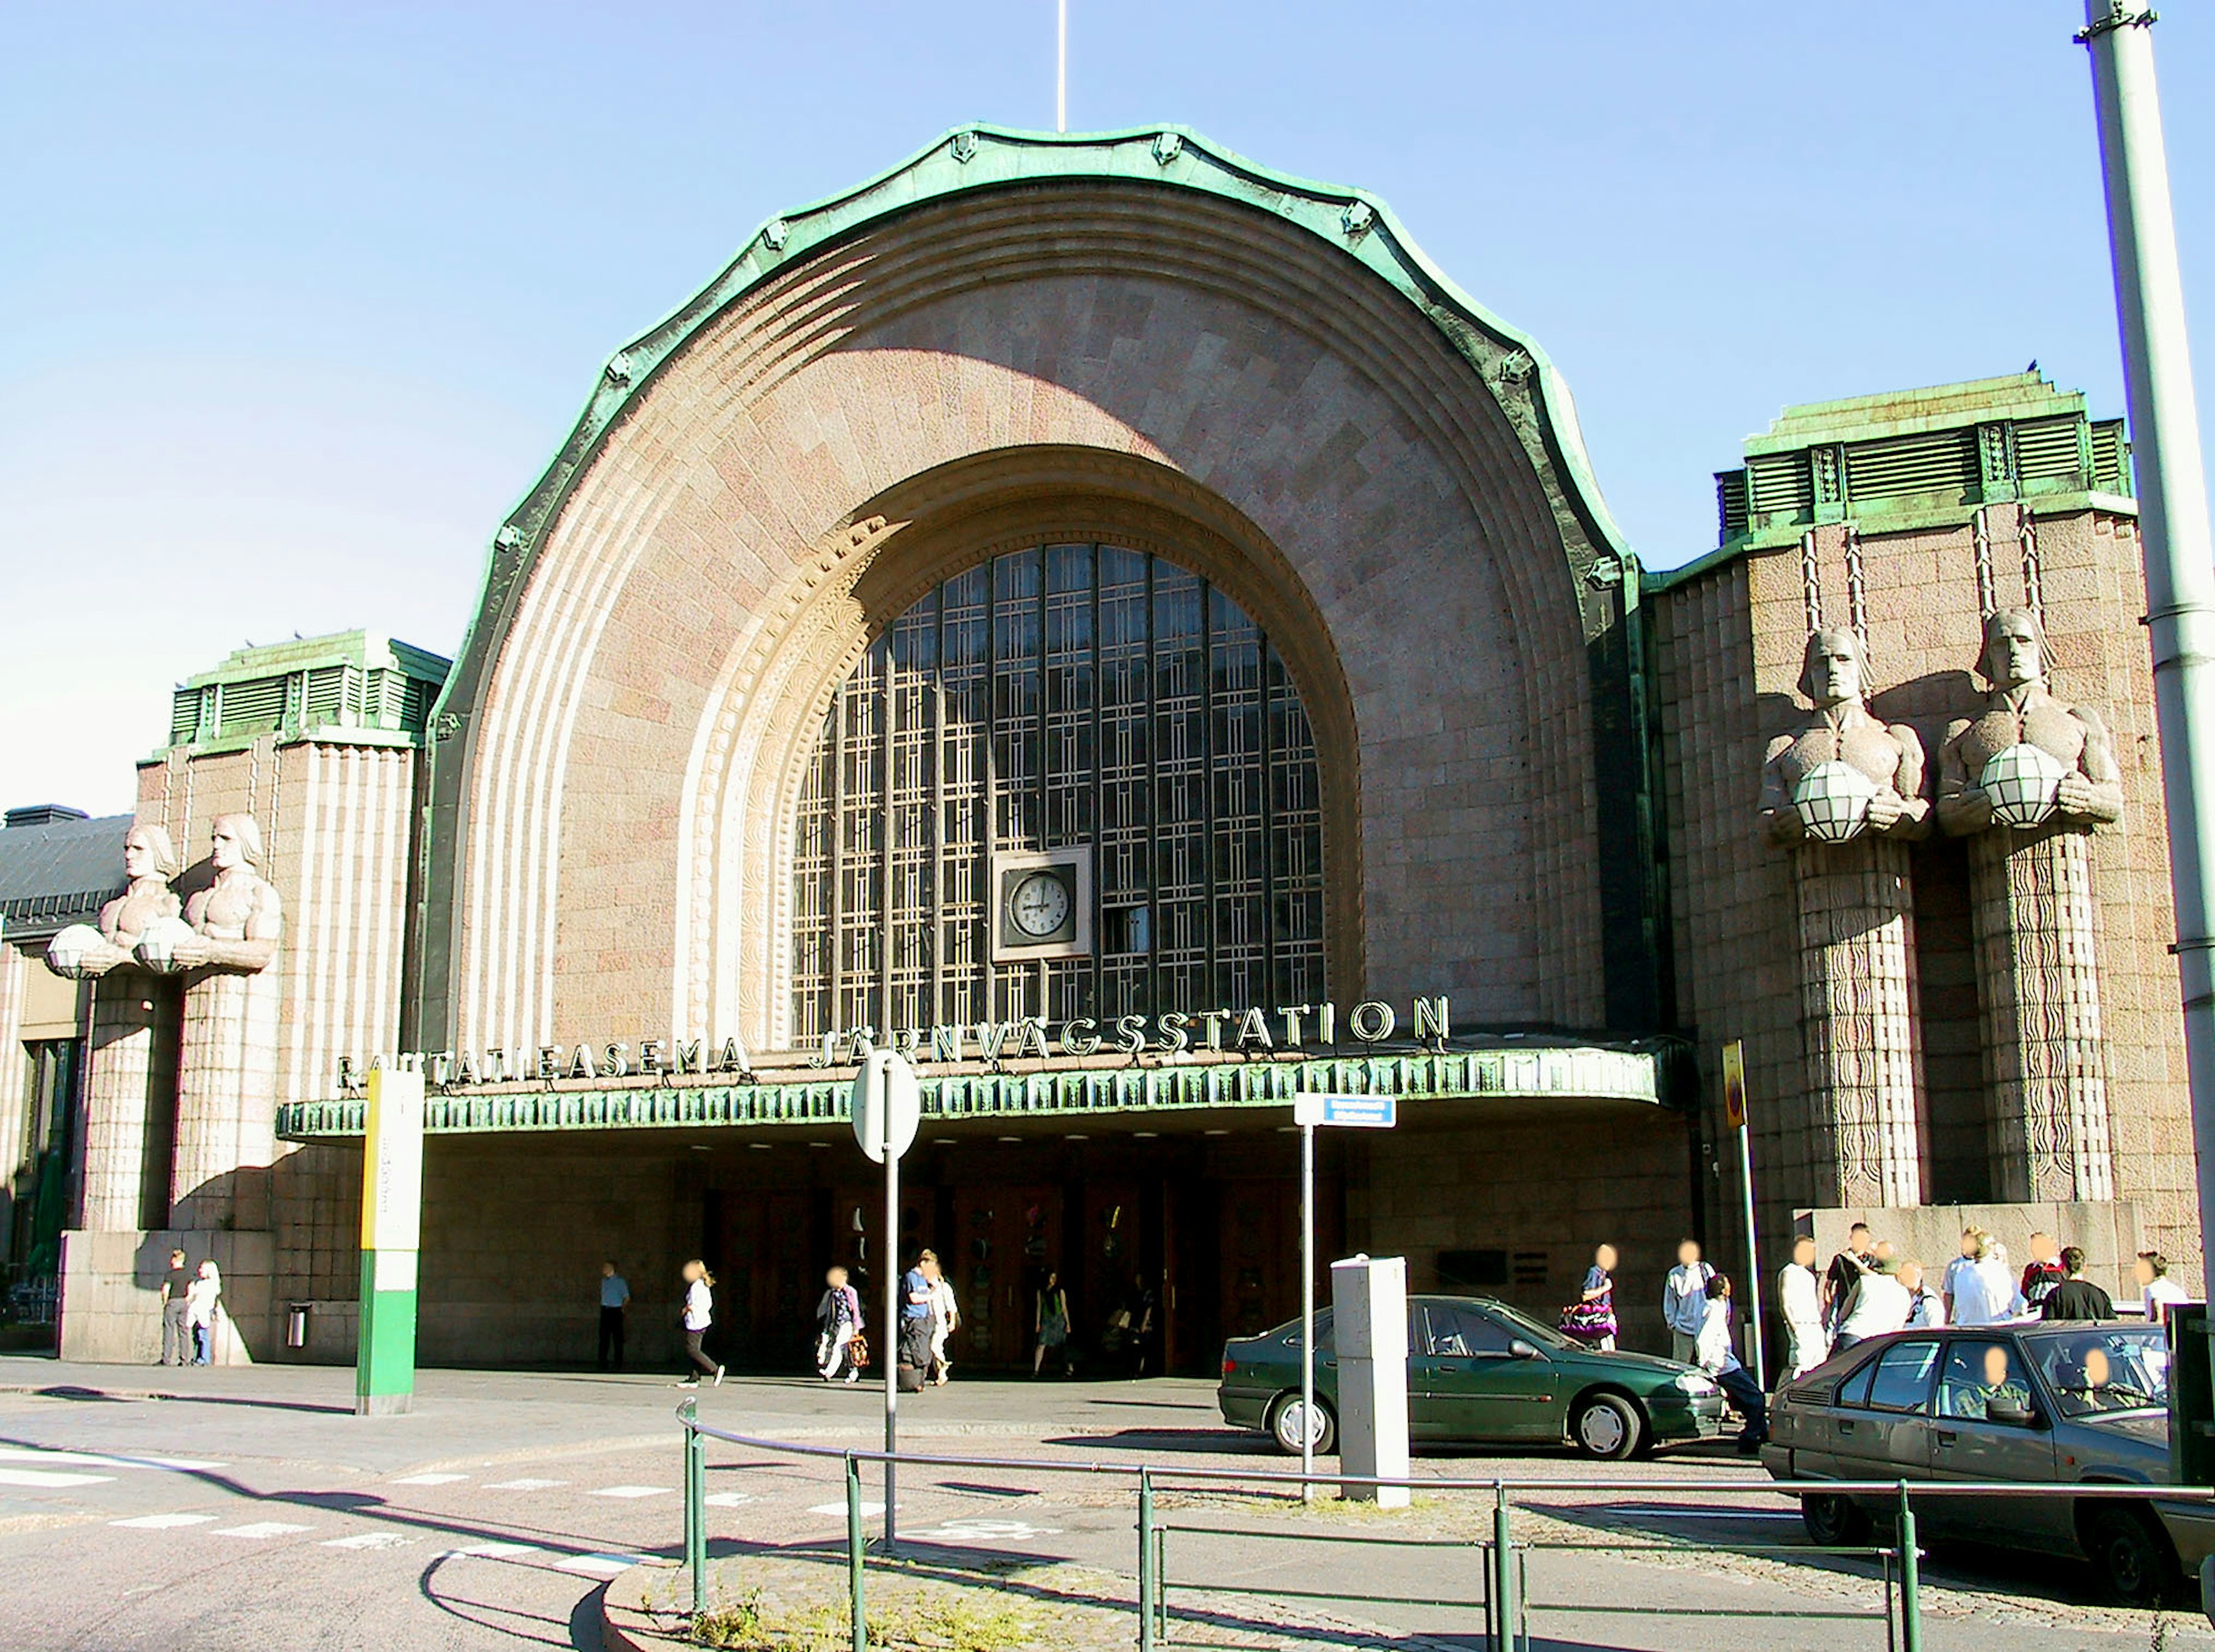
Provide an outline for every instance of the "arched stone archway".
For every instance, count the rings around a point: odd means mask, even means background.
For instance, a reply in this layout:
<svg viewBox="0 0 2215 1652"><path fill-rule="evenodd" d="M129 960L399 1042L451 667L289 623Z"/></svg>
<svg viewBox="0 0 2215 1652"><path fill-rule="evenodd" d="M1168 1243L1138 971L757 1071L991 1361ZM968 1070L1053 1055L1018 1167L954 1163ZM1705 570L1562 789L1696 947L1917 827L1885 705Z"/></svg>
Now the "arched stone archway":
<svg viewBox="0 0 2215 1652"><path fill-rule="evenodd" d="M903 192L826 205L826 230L793 258L806 219L611 366L592 413L496 549L479 617L439 711L418 992L426 1042L527 1047L550 1037L769 1033L782 850L806 742L870 629L953 567L1016 537L1065 535L1175 546L1281 639L1326 736L1334 991L1452 993L1463 1022L1590 1028L1621 1021L1623 969L1647 967L1635 894L1642 887L1632 774L1643 764L1629 709L1621 562L1543 358L1457 297L1364 201L1257 189L1252 169L1188 144L1006 139L1040 174L919 188L922 174L968 165L953 150L919 160Z"/></svg>

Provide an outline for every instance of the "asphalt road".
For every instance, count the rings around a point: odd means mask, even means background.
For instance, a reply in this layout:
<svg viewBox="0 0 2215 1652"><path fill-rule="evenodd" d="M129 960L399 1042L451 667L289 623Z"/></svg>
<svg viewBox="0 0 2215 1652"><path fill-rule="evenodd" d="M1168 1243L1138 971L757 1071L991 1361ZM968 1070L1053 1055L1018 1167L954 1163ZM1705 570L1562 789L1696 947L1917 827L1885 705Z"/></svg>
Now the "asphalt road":
<svg viewBox="0 0 2215 1652"><path fill-rule="evenodd" d="M0 1358L0 1645L28 1652L81 1649L598 1647L598 1594L608 1577L642 1557L674 1555L682 1532L677 1396L662 1378L426 1373L412 1416L353 1418L350 1372L299 1368L169 1373ZM1523 1495L1537 1645L1561 1649L1873 1649L1885 1646L1880 1580L1859 1564L1689 1551L1601 1554L1592 1544L1799 1544L1796 1513L1733 1456L1697 1452L1629 1466L1637 1489L1609 1499L1568 1491ZM1136 1559L1129 1479L1048 1473L1077 1462L1282 1469L1261 1441L1220 1428L1208 1384L1168 1380L1138 1384L968 1382L907 1400L902 1444L914 1451L1010 1459L1016 1466L911 1468L899 1485L900 1536L913 1553L959 1564L1071 1559L1128 1580ZM1334 1624L1401 1633L1413 1647L1477 1645L1476 1537L1489 1529L1488 1496L1433 1492L1402 1517L1327 1504L1314 1512L1187 1487L1163 1492L1170 1597L1192 1641L1212 1622L1259 1623L1285 1613L1308 1626L1295 1640L1329 1645ZM1926 1645L1934 1652L2215 1648L2205 1622L2096 1608L2080 1570L1969 1550L1930 1563ZM709 1474L715 1550L836 1542L845 1528L841 1465L717 1445ZM737 1380L702 1394L702 1416L721 1428L833 1446L874 1443L877 1395L798 1381ZM1590 1470L1566 1456L1422 1458L1420 1473L1566 1478ZM1717 1476L1746 1480L1747 1495L1723 1497L1682 1488ZM882 1497L873 1474L868 1497L874 1526Z"/></svg>

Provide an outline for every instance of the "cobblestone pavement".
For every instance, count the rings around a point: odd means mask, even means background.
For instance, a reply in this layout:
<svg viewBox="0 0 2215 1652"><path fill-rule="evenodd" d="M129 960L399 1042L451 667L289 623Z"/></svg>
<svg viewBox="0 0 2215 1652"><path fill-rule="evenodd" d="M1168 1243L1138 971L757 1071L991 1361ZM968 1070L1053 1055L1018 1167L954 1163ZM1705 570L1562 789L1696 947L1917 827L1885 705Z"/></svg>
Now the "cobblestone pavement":
<svg viewBox="0 0 2215 1652"><path fill-rule="evenodd" d="M681 1455L666 1379L426 1372L414 1416L368 1421L351 1416L351 1372L308 1367L181 1373L0 1358L0 1645L15 1649L598 1647L600 1589L640 1557L674 1556L681 1537ZM950 1574L1082 1571L1105 1600L1127 1600L1137 1555L1129 1477L1050 1473L1053 1465L1160 1464L1173 1471L1159 1499L1177 1644L1265 1644L1271 1623L1291 1629L1291 1643L1341 1644L1359 1638L1434 1648L1479 1645L1482 1558L1471 1544L1490 1532L1490 1494L1429 1491L1406 1514L1176 1484L1173 1468L1284 1469L1261 1440L1220 1427L1206 1383L1167 1380L1138 1384L971 1382L907 1400L902 1445L915 1451L1004 1459L1005 1467L910 1467L899 1484L899 1535L911 1560ZM1694 1451L1626 1468L1635 1489L1607 1496L1563 1489L1517 1494L1516 1535L1529 1542L1535 1645L1561 1649L1874 1649L1885 1646L1881 1577L1861 1563L1687 1550L1686 1542L1798 1545L1797 1514L1739 1459ZM1925 1570L1930 1652L2215 1648L2206 1622L2095 1607L2082 1569L1988 1551L1940 1551ZM709 1453L712 1533L724 1567L764 1551L819 1551L844 1538L843 1465L716 1443ZM877 1395L801 1382L755 1379L701 1392L702 1416L715 1427L834 1446L876 1443ZM1568 1455L1419 1459L1423 1476L1566 1480L1592 1471ZM1744 1480L1743 1496L1694 1491L1689 1481ZM883 1496L872 1470L868 1495L874 1531Z"/></svg>

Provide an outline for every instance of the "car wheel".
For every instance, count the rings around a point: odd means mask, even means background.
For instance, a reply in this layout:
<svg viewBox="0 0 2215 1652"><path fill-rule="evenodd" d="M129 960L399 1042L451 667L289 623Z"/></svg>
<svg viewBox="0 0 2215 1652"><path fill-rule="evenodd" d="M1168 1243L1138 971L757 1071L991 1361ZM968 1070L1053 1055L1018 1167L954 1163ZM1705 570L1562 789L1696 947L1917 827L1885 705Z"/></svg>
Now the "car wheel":
<svg viewBox="0 0 2215 1652"><path fill-rule="evenodd" d="M1811 1543L1824 1548L1850 1548L1865 1545L1872 1534L1872 1524L1867 1514L1848 1498L1834 1495L1810 1494L1801 1498L1802 1521Z"/></svg>
<svg viewBox="0 0 2215 1652"><path fill-rule="evenodd" d="M1279 1450L1288 1455L1299 1456L1302 1448L1301 1432L1302 1399L1297 1395L1286 1395L1275 1404L1270 1415L1270 1431ZM1335 1420L1327 1403L1317 1399L1313 1428L1313 1452L1317 1455L1328 1454L1335 1447Z"/></svg>
<svg viewBox="0 0 2215 1652"><path fill-rule="evenodd" d="M2174 1592L2177 1567L2173 1548L2153 1519L2142 1510L2110 1507L2095 1509L2085 1520L2084 1542L2106 1594L2116 1603L2126 1606L2147 1608L2159 1606Z"/></svg>
<svg viewBox="0 0 2215 1652"><path fill-rule="evenodd" d="M1636 1454L1647 1432L1643 1415L1634 1402L1616 1394L1598 1393L1584 1399L1571 1419L1570 1435L1579 1452L1588 1457L1605 1460L1622 1460Z"/></svg>

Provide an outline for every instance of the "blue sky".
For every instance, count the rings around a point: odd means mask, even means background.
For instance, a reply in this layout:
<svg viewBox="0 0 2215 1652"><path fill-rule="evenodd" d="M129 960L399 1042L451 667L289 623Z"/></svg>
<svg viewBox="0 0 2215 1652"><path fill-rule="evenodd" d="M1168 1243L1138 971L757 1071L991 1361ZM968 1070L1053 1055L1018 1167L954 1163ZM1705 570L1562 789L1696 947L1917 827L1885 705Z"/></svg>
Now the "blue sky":
<svg viewBox="0 0 2215 1652"><path fill-rule="evenodd" d="M964 120L1052 126L1053 0L912 3L15 8L1 63L0 564L11 624L0 660L0 801L127 808L134 762L163 739L170 688L239 645L359 625L451 651L469 617L488 535L552 455L604 357L700 286L767 216L872 175ZM2122 396L2087 70L2069 0L1899 7L1842 5L1072 3L1071 127L1182 122L1274 168L1374 189L1468 292L1543 342L1570 380L1599 482L1633 545L1655 567L1686 561L1714 543L1711 476L1786 403L2040 366L2114 415ZM2178 3L2156 30L2203 401L2215 403L2215 22Z"/></svg>

